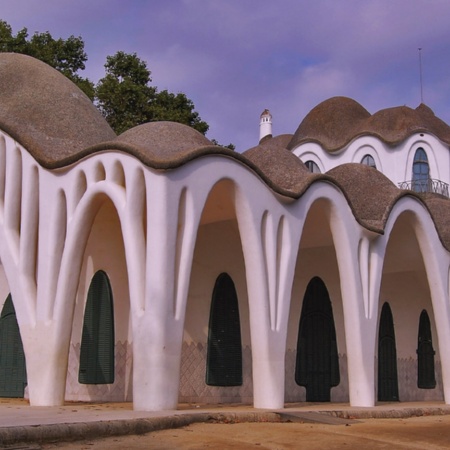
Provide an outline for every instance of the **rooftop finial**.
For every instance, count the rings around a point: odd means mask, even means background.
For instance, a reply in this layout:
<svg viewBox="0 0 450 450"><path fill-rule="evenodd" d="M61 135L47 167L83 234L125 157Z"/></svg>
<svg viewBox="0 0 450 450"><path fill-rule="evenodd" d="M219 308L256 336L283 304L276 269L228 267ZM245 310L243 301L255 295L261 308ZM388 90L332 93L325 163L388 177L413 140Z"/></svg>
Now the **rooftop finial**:
<svg viewBox="0 0 450 450"><path fill-rule="evenodd" d="M265 109L262 113L260 117L260 137L259 141L261 142L262 139L266 137L271 137L272 135L272 116L269 110Z"/></svg>

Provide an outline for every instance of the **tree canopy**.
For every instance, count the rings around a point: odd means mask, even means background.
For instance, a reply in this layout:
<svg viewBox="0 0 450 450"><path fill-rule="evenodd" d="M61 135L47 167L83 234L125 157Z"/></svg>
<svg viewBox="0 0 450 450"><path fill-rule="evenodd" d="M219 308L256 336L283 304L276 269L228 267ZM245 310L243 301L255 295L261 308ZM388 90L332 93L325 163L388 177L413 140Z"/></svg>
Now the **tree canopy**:
<svg viewBox="0 0 450 450"><path fill-rule="evenodd" d="M105 76L95 84L87 78L83 78L79 72L84 70L87 59L83 38L72 36L66 39L54 39L48 31L42 33L36 32L30 37L27 28L23 28L14 35L11 26L6 22L0 19L0 52L12 52L25 54L43 61L58 70L74 82L93 101L115 132L119 134L133 127L146 122L163 120L179 122L192 127L203 134L208 131L209 125L201 119L192 100L183 93L174 94L166 90L158 91L157 87L151 85L151 72L144 61L139 58L136 53L128 54L120 50L114 56L108 56L105 65ZM228 144L228 148L234 149L234 145Z"/></svg>
<svg viewBox="0 0 450 450"><path fill-rule="evenodd" d="M181 93L175 95L165 90L159 93L156 87L150 86L151 78L151 73L146 64L135 54L129 54L119 51L113 56L108 56L105 66L106 74L98 83L96 87L96 97L97 105L114 130L119 134L132 127L146 122L166 120L182 123L190 126L205 134L209 127L207 123L202 121L191 100Z"/></svg>

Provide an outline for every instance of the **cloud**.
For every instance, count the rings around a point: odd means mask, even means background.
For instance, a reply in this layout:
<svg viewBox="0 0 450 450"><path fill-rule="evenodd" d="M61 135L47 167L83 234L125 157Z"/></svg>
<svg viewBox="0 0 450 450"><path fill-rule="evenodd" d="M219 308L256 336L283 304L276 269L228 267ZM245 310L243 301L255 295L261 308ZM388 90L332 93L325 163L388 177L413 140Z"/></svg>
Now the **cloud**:
<svg viewBox="0 0 450 450"><path fill-rule="evenodd" d="M155 83L161 89L185 92L194 102L201 116L211 126L209 135L224 143L233 142L242 150L254 145L258 138L259 115L264 108L269 108L274 116L274 132L293 133L304 115L321 100L337 95L345 95L355 99L371 112L387 107L402 104L416 107L420 100L418 57L417 47L422 47L425 102L444 120L450 121L450 89L448 79L450 68L450 28L447 23L450 16L450 2L442 0L316 0L250 1L228 0L174 0L170 1L122 0L42 0L38 1L16 0L2 5L2 17L12 25L15 31L25 26L31 31L50 31L54 37L80 35L84 38L89 59L86 74L95 81L103 75L103 65L107 56L119 50L136 53L147 62Z"/></svg>

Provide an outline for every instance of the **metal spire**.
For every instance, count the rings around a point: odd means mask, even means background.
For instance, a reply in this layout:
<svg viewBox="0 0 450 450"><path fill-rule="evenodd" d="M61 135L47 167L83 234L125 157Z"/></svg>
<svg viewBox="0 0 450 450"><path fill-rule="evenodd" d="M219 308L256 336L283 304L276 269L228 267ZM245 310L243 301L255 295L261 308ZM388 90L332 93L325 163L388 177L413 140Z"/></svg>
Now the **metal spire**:
<svg viewBox="0 0 450 450"><path fill-rule="evenodd" d="M422 68L422 58L421 54L422 48L418 48L419 54L419 63L420 81L420 95L421 103L423 103L423 87Z"/></svg>

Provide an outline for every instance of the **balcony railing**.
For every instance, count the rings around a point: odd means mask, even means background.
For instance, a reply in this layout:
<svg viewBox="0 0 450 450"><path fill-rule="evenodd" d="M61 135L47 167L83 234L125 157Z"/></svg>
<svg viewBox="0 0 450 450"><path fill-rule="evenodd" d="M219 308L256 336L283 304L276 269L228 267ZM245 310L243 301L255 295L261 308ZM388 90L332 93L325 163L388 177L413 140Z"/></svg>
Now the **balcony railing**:
<svg viewBox="0 0 450 450"><path fill-rule="evenodd" d="M449 184L439 180L428 178L430 179L417 180L405 181L399 183L399 188L413 191L419 193L432 193L441 195L449 197Z"/></svg>

